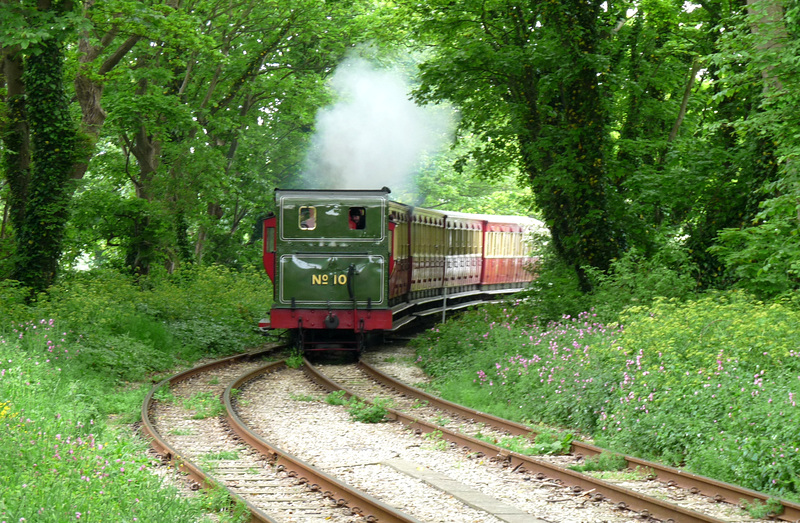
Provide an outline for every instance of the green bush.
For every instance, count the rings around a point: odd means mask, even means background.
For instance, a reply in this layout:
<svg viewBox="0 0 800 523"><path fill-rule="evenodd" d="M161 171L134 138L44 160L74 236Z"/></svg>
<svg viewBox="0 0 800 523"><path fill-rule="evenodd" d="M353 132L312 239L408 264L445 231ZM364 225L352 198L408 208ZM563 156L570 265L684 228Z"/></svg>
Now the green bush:
<svg viewBox="0 0 800 523"><path fill-rule="evenodd" d="M738 285L750 292L764 298L769 298L796 291L800 286L800 245L797 240L798 236L798 226L795 206L797 202L792 202L785 214L775 214L768 212L762 212L762 218L770 217L756 225L748 227L723 229L719 234L717 243L708 250L719 256L730 270L739 278ZM784 199L791 198L790 191L783 195Z"/></svg>
<svg viewBox="0 0 800 523"><path fill-rule="evenodd" d="M9 324L13 322L22 322L29 318L29 311L26 303L26 299L29 294L28 290L17 282L12 280L0 280L0 318ZM0 328L4 327L0 324Z"/></svg>
<svg viewBox="0 0 800 523"><path fill-rule="evenodd" d="M346 405L348 401L345 391L341 390L329 392L325 397L325 402L330 405Z"/></svg>
<svg viewBox="0 0 800 523"><path fill-rule="evenodd" d="M11 282L0 282L0 431L0 482L4 490L0 506L0 520L63 521L80 518L101 521L118 521L135 516L141 521L200 521L205 511L227 507L229 499L214 493L191 500L178 496L174 489L162 488L160 475L152 474L142 444L126 432L113 431L105 419L113 413L117 424L137 421L144 396L151 387L151 376L202 357L236 352L263 342L255 325L269 307L269 280L254 269L239 273L216 267L191 268L172 275L156 273L136 280L108 269L68 274L31 304L25 304L26 291ZM188 400L200 416L215 415L221 406L217 398L198 397ZM220 520L242 519L240 511Z"/></svg>
<svg viewBox="0 0 800 523"><path fill-rule="evenodd" d="M8 328L0 337L0 482L4 486L0 505L0 520L55 522L78 520L103 521L128 521L132 518L150 522L199 521L211 502L215 512L227 506L222 500L213 501L209 498L188 499L178 495L177 490L164 484L160 473L154 473L154 468L161 465L149 461L142 441L110 426L97 402L112 393L107 382L87 373L82 360L87 357L49 321L35 321ZM144 392L140 392L137 402L128 409L140 407Z"/></svg>
<svg viewBox="0 0 800 523"><path fill-rule="evenodd" d="M122 381L134 381L143 380L148 373L169 368L177 363L172 352L166 350L162 347L144 342L126 334L119 335L109 334L101 337L92 337L81 344L81 358L89 369L98 373L113 376Z"/></svg>
<svg viewBox="0 0 800 523"><path fill-rule="evenodd" d="M590 350L590 344L609 344L614 340L610 335L614 330L596 322L593 313L584 313L576 317L566 316L559 322L550 322L544 325L526 322L518 315L516 306L509 305L504 307L489 307L465 316L466 325L454 323L434 329L417 341L419 362L428 373L435 377L447 377L436 384L443 394L458 402L467 402L475 408L492 411L507 418L519 420L534 419L546 423L555 423L587 430L596 426L598 418L597 403L605 398L608 384L617 381L615 371L606 369Z"/></svg>
<svg viewBox="0 0 800 523"><path fill-rule="evenodd" d="M620 259L613 261L607 274L595 269L587 268L590 277L595 283L595 289L591 298L593 307L609 315L604 320L613 319L617 313L630 306L648 305L658 298L669 298L684 299L690 297L697 289L697 282L693 276L697 271L684 250L677 246L664 248L650 257L646 257L635 249L628 250Z"/></svg>
<svg viewBox="0 0 800 523"><path fill-rule="evenodd" d="M616 400L603 407L602 440L618 449L686 464L692 470L755 489L795 497L800 493L800 456L797 451L797 427L800 423L798 378L800 374L800 312L779 303L765 303L741 292L710 294L687 303L665 300L657 301L651 309L632 309L622 318L627 327L618 340L626 357L622 379L615 390Z"/></svg>
<svg viewBox="0 0 800 523"><path fill-rule="evenodd" d="M594 309L599 320L605 322L615 321L618 314L627 307L649 304L658 297L685 299L691 297L697 290L696 269L685 249L678 244L666 242L663 248L647 257L636 249L631 249L612 262L608 271L604 272L591 267L583 268L592 287L591 294L585 294L579 289L574 267L568 265L547 250L541 253L541 263L537 270L538 278L531 283L531 288L519 296L525 298L529 312L518 311L519 315L535 316L539 322L559 321L563 315L576 316L582 312Z"/></svg>
<svg viewBox="0 0 800 523"><path fill-rule="evenodd" d="M605 451L595 456L591 456L585 459L584 463L581 465L570 466L569 469L581 472L608 471L617 471L625 469L628 463L624 456L614 453Z"/></svg>
<svg viewBox="0 0 800 523"><path fill-rule="evenodd" d="M377 399L371 403L367 403L352 397L345 405L352 420L364 423L379 423L386 420L388 401L387 399Z"/></svg>
<svg viewBox="0 0 800 523"><path fill-rule="evenodd" d="M530 308L526 303L469 313L460 321L437 327L418 340L417 353L421 365L435 378L433 386L449 399L511 419L532 420L578 429L595 437L598 443L613 450L687 466L691 471L791 499L800 499L800 454L798 450L800 355L800 313L792 301L765 303L741 292L712 293L692 299L655 299L651 306L630 307L619 319L624 327L599 323L591 312L541 325L518 311Z"/></svg>

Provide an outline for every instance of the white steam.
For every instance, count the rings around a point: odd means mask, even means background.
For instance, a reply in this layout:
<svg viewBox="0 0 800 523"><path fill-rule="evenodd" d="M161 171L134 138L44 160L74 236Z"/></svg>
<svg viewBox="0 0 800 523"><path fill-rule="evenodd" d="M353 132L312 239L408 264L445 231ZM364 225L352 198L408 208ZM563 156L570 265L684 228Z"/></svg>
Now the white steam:
<svg viewBox="0 0 800 523"><path fill-rule="evenodd" d="M379 189L384 186L395 187L407 183L424 154L432 154L450 141L452 133L452 119L449 112L419 106L409 99L409 86L402 76L394 72L373 69L364 59L349 59L339 66L331 80L337 101L333 106L321 110L317 116L316 131L304 181L305 188L326 189Z"/></svg>

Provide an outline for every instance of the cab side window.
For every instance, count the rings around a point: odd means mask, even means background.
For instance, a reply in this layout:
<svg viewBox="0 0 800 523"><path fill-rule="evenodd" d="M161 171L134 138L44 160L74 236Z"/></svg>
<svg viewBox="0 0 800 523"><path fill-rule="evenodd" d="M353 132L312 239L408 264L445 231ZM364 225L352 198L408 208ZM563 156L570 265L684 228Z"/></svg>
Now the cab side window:
<svg viewBox="0 0 800 523"><path fill-rule="evenodd" d="M353 230L360 229L365 229L366 225L366 213L364 207L350 207L348 215L348 222L349 228Z"/></svg>
<svg viewBox="0 0 800 523"><path fill-rule="evenodd" d="M302 230L314 230L316 227L316 208L309 206L303 206L299 208L299 228Z"/></svg>

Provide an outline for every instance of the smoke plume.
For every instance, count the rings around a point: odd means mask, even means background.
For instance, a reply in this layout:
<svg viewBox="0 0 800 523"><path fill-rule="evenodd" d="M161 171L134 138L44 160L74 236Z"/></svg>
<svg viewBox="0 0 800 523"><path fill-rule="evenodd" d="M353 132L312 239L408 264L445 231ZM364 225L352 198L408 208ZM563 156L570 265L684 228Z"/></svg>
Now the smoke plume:
<svg viewBox="0 0 800 523"><path fill-rule="evenodd" d="M449 112L419 106L409 99L410 87L403 77L395 72L375 69L362 59L349 59L338 67L332 79L337 101L333 106L321 110L317 116L316 131L304 178L304 187L320 189L377 189L402 185L408 182L423 154L433 154L451 140L452 124Z"/></svg>

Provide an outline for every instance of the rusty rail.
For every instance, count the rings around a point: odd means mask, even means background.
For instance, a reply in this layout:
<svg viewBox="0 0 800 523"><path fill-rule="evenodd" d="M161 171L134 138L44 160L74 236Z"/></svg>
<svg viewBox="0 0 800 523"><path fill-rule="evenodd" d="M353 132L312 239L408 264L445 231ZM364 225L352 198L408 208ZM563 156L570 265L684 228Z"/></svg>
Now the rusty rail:
<svg viewBox="0 0 800 523"><path fill-rule="evenodd" d="M653 462L630 456L625 456L629 469L638 467L652 470L658 480L690 491L708 496L718 502L725 502L737 505L743 500L749 503L765 503L771 499L776 499L755 491ZM507 420L453 403L401 382L384 374L374 367L360 360L357 365L375 380L389 385L407 396L426 401L431 405L456 413L466 418L482 422L515 435L528 435L532 433L532 429L526 425ZM781 521L800 522L800 504L778 499L783 507L783 512L775 517ZM586 456L598 455L605 450L589 443L574 441L572 445L572 452Z"/></svg>
<svg viewBox="0 0 800 523"><path fill-rule="evenodd" d="M725 523L722 520L657 499L633 491L529 456L522 455L477 439L416 418L394 409L387 409L390 418L397 420L412 429L425 433L440 432L443 438L463 448L501 460L516 471L526 471L543 478L545 477L557 480L577 491L591 491L619 504L620 508L626 508L637 512L643 517L653 517L660 520L684 523ZM355 396L352 392L322 374L307 361L305 368L310 377L321 386L329 390L343 390L347 396ZM479 412L461 407L460 412L472 412L471 418L480 421ZM456 405L424 393L424 400L434 399L444 405ZM493 416L489 418L500 420Z"/></svg>
<svg viewBox="0 0 800 523"><path fill-rule="evenodd" d="M366 517L368 521L376 521L392 523L420 523L416 519L318 470L309 464L267 442L252 430L240 419L233 406L231 397L233 389L239 389L245 384L260 375L280 370L285 362L278 362L255 370L240 377L227 387L223 395L228 424L240 438L261 453L275 460L276 465L307 482L312 490L323 492L325 496L336 500L341 504L346 504L354 514L359 514Z"/></svg>
<svg viewBox="0 0 800 523"><path fill-rule="evenodd" d="M141 414L142 418L142 430L146 438L150 439L150 445L163 460L168 462L191 479L194 486L206 488L218 487L219 485L198 466L168 444L155 428L150 418L155 393L162 387L168 384L171 386L194 376L232 363L257 357L275 350L279 347L272 347L233 356L195 367L179 373L156 384L148 393L143 402ZM237 502L245 505L250 513L251 517L250 521L254 523L278 523L277 521L236 494L229 491L230 496Z"/></svg>

